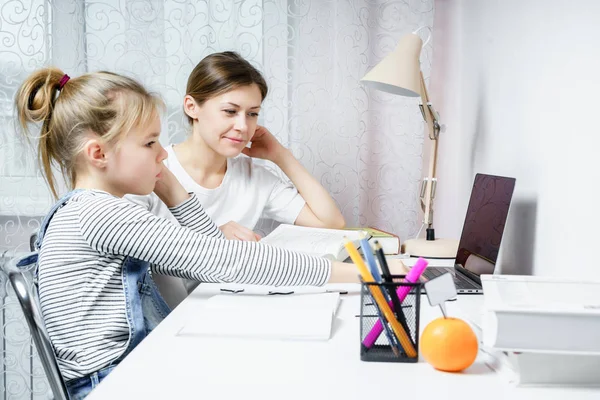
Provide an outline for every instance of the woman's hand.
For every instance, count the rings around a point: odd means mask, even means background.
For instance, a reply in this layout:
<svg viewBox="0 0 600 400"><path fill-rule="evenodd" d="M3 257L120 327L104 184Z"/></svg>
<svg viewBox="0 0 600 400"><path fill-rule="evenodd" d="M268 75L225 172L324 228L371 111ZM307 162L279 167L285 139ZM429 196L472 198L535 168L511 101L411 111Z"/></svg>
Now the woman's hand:
<svg viewBox="0 0 600 400"><path fill-rule="evenodd" d="M262 237L251 230L245 227L234 221L229 221L229 222L219 227L219 228L223 233L226 239L232 240L251 241L259 241Z"/></svg>
<svg viewBox="0 0 600 400"><path fill-rule="evenodd" d="M277 163L278 158L287 151L270 132L269 130L262 126L257 126L256 130L252 139L250 148L244 148L242 152L249 157L265 159Z"/></svg>
<svg viewBox="0 0 600 400"><path fill-rule="evenodd" d="M171 171L163 164L160 176L155 185L154 191L163 202L169 207L174 207L182 203L190 197L189 193L184 188Z"/></svg>
<svg viewBox="0 0 600 400"><path fill-rule="evenodd" d="M387 258L388 267L392 275L406 275L410 270L409 268L405 266L401 259L399 259L389 258L388 260Z"/></svg>

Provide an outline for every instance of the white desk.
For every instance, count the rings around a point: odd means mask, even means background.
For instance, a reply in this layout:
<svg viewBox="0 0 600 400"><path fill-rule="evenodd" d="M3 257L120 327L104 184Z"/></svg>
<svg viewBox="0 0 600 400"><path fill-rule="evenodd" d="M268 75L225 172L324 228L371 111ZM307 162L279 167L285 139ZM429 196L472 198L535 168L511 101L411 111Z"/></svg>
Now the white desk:
<svg viewBox="0 0 600 400"><path fill-rule="evenodd" d="M436 371L424 361L414 364L361 362L359 352L359 319L355 316L359 310L359 295L344 295L332 337L328 342L277 341L176 336L176 332L183 326L187 316L202 306L209 293L216 294L216 287L209 285L201 285L110 374L88 398L92 400L126 398L161 399L191 399L196 398L217 399L377 399L396 398L419 399L561 399L600 399L600 389L536 388L519 388L509 384L505 376L493 372L484 362L494 360L480 352L477 362L463 373L455 374ZM482 300L482 296L459 296L459 300L448 305L449 314L458 315L457 305L461 303L471 308ZM421 329L431 320L440 316L439 309L430 307L424 296L422 300Z"/></svg>

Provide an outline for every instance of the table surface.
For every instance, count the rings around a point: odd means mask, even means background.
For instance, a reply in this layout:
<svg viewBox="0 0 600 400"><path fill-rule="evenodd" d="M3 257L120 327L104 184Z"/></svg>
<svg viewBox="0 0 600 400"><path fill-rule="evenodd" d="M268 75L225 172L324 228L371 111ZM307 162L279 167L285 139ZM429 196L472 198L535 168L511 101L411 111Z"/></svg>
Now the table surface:
<svg viewBox="0 0 600 400"><path fill-rule="evenodd" d="M220 398L225 399L259 398L314 399L351 399L382 398L399 393L411 395L423 395L427 398L454 399L476 398L497 399L600 399L600 389L580 388L532 388L518 387L511 383L507 374L495 372L502 364L500 359L482 351L473 365L462 373L448 373L437 371L424 361L412 364L364 362L360 360L359 331L359 295L354 292L343 296L334 322L332 336L329 341L296 341L231 338L176 336L188 317L196 312L211 295L218 294L222 285L202 284L178 307L90 394L89 399L135 398L154 399ZM480 310L483 296L461 296L448 304L448 314L466 318ZM432 320L441 316L440 309L431 307L423 296L421 311L421 330Z"/></svg>

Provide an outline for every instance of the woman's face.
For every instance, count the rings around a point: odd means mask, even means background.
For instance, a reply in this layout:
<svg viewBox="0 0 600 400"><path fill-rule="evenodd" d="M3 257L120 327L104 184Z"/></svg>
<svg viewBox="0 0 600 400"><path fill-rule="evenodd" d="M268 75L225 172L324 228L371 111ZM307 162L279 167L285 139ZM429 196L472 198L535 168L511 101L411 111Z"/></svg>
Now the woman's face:
<svg viewBox="0 0 600 400"><path fill-rule="evenodd" d="M220 95L211 98L199 106L195 104L190 108L186 101L186 111L194 120L194 135L199 135L204 142L215 152L225 157L234 157L240 154L243 149L252 138L256 130L258 115L262 101L262 96L259 88L255 83L247 86L242 86Z"/></svg>

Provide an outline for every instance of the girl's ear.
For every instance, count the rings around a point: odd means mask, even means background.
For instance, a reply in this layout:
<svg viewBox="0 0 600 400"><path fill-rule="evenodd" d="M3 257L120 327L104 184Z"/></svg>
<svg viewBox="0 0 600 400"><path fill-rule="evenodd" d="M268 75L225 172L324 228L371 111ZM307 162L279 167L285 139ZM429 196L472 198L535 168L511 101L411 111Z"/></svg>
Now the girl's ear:
<svg viewBox="0 0 600 400"><path fill-rule="evenodd" d="M184 112L191 118L195 120L199 119L198 118L199 110L199 106L194 99L194 98L187 94L184 98Z"/></svg>
<svg viewBox="0 0 600 400"><path fill-rule="evenodd" d="M96 167L102 169L106 167L107 163L107 159L105 151L105 144L94 138L90 138L84 145L82 153L87 162Z"/></svg>

